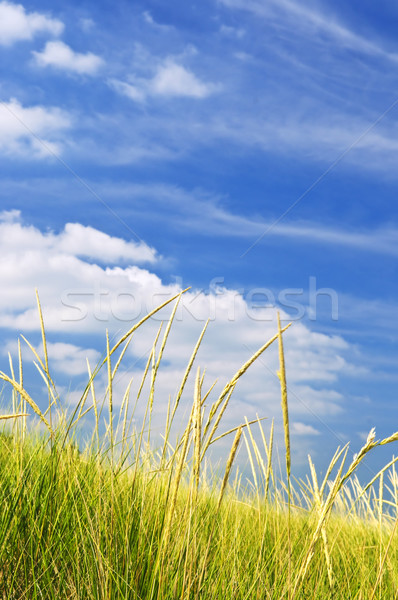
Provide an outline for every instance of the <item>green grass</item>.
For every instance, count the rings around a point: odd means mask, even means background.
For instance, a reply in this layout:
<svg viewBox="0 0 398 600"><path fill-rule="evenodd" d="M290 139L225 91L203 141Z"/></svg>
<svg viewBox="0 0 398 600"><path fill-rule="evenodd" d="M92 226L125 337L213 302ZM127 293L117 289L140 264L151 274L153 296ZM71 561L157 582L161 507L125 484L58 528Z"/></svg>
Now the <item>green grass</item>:
<svg viewBox="0 0 398 600"><path fill-rule="evenodd" d="M178 394L169 405L162 445L153 450L148 442L155 396L156 378L175 312L155 340L137 397L131 401L128 387L119 411L114 411L114 380L132 335L136 335L145 319L135 325L118 343L111 347L108 336L104 358L92 372L88 366L88 385L72 414L63 407L49 371L43 320L39 303L44 351L44 359L31 347L36 365L48 387L49 406L44 413L25 389L21 353L16 368L10 359L10 374L0 373L12 391L12 406L0 438L0 598L9 599L260 599L398 599L398 545L396 531L398 507L398 479L394 464L386 465L367 486L361 486L355 472L368 452L398 439L398 434L377 442L372 431L360 452L349 462L347 447L337 450L324 479L320 482L310 460L308 480L296 481L290 474L289 426L282 338L282 329L241 368L217 397L203 390L204 376L200 369L192 370L201 337L190 358ZM229 434L231 451L222 471L215 474L206 465L209 450L224 437L223 416L237 382L255 360L273 342L279 342L281 391L286 443L286 478L277 477L272 467L273 434L266 440L261 421L249 424L244 418ZM196 378L191 413L176 439L172 433L181 398L189 375ZM232 467L239 444L246 450L252 471L252 486ZM85 421L92 424L91 437L84 450L76 448L77 430ZM133 406L137 400L147 407L141 426L132 428ZM101 398L96 386L101 369L107 374L107 389ZM147 399L141 395L145 380L149 391ZM100 433L104 419L105 431Z"/></svg>

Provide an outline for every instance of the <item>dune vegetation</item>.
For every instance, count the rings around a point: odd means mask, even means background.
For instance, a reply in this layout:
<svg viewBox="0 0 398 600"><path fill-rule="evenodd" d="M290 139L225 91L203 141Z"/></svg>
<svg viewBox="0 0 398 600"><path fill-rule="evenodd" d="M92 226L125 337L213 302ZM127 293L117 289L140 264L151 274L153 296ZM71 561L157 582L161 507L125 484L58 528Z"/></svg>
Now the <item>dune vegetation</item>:
<svg viewBox="0 0 398 600"><path fill-rule="evenodd" d="M218 394L204 388L204 375L195 360L206 325L190 357L176 397L170 400L161 444L150 443L151 423L155 400L156 379L181 293L136 323L117 343L111 345L108 334L103 358L93 370L88 364L88 381L79 402L72 409L64 407L50 372L43 316L38 300L43 352L38 351L24 338L48 391L48 406L44 411L25 388L21 343L17 360L10 359L10 373L0 372L4 385L3 395L11 391L9 414L2 414L3 428L0 439L0 599L160 599L340 599L398 599L398 546L396 533L398 510L398 480L393 459L366 485L361 485L355 471L370 451L398 440L398 433L378 441L372 429L365 444L351 460L347 445L337 450L324 477L319 479L310 458L308 479L298 481L292 476L288 406L283 345L283 331L279 320L275 335L247 361ZM236 385L252 364L272 344L279 345L279 376L285 439L285 461L283 477L273 469L273 426L266 437L261 418L249 423L242 414L242 422L226 432L223 425L225 413ZM115 378L133 336L139 335L141 325L157 311L174 301L171 317L157 335L143 373L137 396L132 399L130 381L122 399L115 400ZM175 436L175 423L188 377L195 381L190 414ZM207 458L211 449L222 440L230 439L230 450L221 470L213 470ZM239 445L247 453L251 484L234 465ZM92 427L88 443L83 446L78 434L85 419ZM137 401L147 407L141 424L132 419ZM98 390L99 374L106 373L106 389ZM149 393L143 396L144 382Z"/></svg>

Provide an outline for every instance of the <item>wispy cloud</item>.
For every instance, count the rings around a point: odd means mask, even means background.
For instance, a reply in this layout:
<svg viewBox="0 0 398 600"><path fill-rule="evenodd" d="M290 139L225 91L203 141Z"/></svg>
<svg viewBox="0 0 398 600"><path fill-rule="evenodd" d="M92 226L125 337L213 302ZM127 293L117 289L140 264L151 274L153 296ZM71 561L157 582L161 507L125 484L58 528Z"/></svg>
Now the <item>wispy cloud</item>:
<svg viewBox="0 0 398 600"><path fill-rule="evenodd" d="M296 157L305 164L314 163L328 165L353 144L341 164L342 168L374 171L391 175L395 170L395 154L398 149L398 129L388 114L377 127L356 143L363 134L393 102L393 69L380 69L380 61L362 57L364 53L375 58L396 60L398 56L370 37L353 31L332 13L332 9L318 3L316 7L289 0L265 2L254 0L221 0L224 5L250 13L239 15L239 27L235 27L237 18L223 20L217 35L219 44L225 43L222 36L235 36L235 57L224 61L220 48L216 60L211 59L216 40L211 41L209 53L204 46L193 61L169 53L160 60L148 51L143 43L139 46L132 70L123 77L110 77L109 84L114 90L138 103L151 98L160 100L157 111L141 115L135 130L157 131L158 144L170 147L174 143L184 154L199 146L221 149L226 142L234 145L234 151L244 155L248 150L273 155ZM206 113L200 113L202 102L196 102L195 110L185 115L184 119L168 110L164 99L177 97L208 98ZM242 33L250 28L263 32L260 45L257 39ZM236 55L243 58L251 57L250 69ZM381 87L390 90L383 101L380 92ZM199 60L201 64L200 77L196 69ZM255 22L251 19L250 12L256 15Z"/></svg>
<svg viewBox="0 0 398 600"><path fill-rule="evenodd" d="M104 63L102 58L90 52L84 54L73 51L68 45L61 41L48 41L42 52L33 51L36 63L42 67L53 67L57 69L82 74L95 75Z"/></svg>
<svg viewBox="0 0 398 600"><path fill-rule="evenodd" d="M166 31L170 30L172 28L170 25L166 25L158 22L153 18L152 14L148 11L143 11L142 16L145 22L156 29Z"/></svg>
<svg viewBox="0 0 398 600"><path fill-rule="evenodd" d="M137 85L133 85L124 81L119 80L115 79L108 79L108 85L118 93L134 101L139 102L143 102L146 97L146 91Z"/></svg>
<svg viewBox="0 0 398 600"><path fill-rule="evenodd" d="M224 24L222 24L220 28L220 33L225 36L240 39L244 37L246 33L245 29L243 28L239 28L228 26Z"/></svg>
<svg viewBox="0 0 398 600"><path fill-rule="evenodd" d="M370 253L378 253L398 257L398 229L389 226L381 227L371 230L360 231L328 228L320 224L312 224L300 223L302 224L284 225L280 225L276 226L274 232L271 230L270 234L278 235L320 243L330 244L338 246L347 246Z"/></svg>
<svg viewBox="0 0 398 600"><path fill-rule="evenodd" d="M259 214L242 214L229 208L230 202L235 202L236 198L221 197L204 190L190 190L167 184L141 184L110 182L102 181L101 184L87 179L87 184L114 206L124 207L122 213L127 221L141 223L147 227L149 221L156 227L165 227L176 236L181 232L214 238L227 238L241 240L237 255L250 243L263 234L273 223L271 219L266 219ZM277 238L286 239L298 244L319 247L331 247L337 249L351 248L364 256L379 255L398 257L398 226L390 223L371 228L337 223L328 225L318 221L290 220L270 228L262 243L267 243ZM64 237L76 250L80 247L89 249L93 257L100 258L102 252L107 248L106 260L114 260L125 255L126 260L139 258L122 244L113 239L107 244L105 234L93 233L89 227L85 228L78 224L66 224ZM62 180L28 180L17 184L4 180L3 187L9 195L15 194L20 197L29 193L29 189L33 188L44 197L67 197L72 193L69 184ZM146 262L152 263L159 258L154 249L150 248L145 251ZM353 307L358 305L358 300L346 303Z"/></svg>
<svg viewBox="0 0 398 600"><path fill-rule="evenodd" d="M88 33L92 32L95 27L95 21L91 18L80 18L78 22L79 27L86 33Z"/></svg>
<svg viewBox="0 0 398 600"><path fill-rule="evenodd" d="M265 239L276 236L288 238L304 244L331 245L337 247L348 247L370 254L383 254L398 258L398 227L388 224L374 228L343 227L339 224L333 227L319 222L301 220L282 222L272 227L273 221L264 219L259 214L245 215L229 210L227 199L213 196L208 192L198 190L191 192L179 187L160 184L156 185L130 185L117 192L135 199L135 207L141 216L144 206L156 209L156 213L163 222L167 222L171 229L180 229L193 231L197 234L209 236L223 236L233 238L249 239L258 237L269 229ZM112 194L112 189L105 186L106 194Z"/></svg>
<svg viewBox="0 0 398 600"><path fill-rule="evenodd" d="M293 0L271 0L265 3L260 0L218 0L224 5L234 9L240 9L252 12L258 16L268 20L272 18L278 22L278 26L284 29L288 29L294 35L300 34L305 35L311 34L321 36L327 35L334 43L338 42L340 46L362 52L366 54L383 57L394 62L398 62L398 54L389 52L367 38L353 31L339 20L325 5L322 12L308 6L304 3Z"/></svg>
<svg viewBox="0 0 398 600"><path fill-rule="evenodd" d="M329 166L344 153L344 157L339 167L384 173L391 177L395 175L395 157L398 150L398 127L391 117L397 97L390 97L379 112L373 108L355 107L357 112L353 112L352 106L338 108L321 97L302 96L299 107L291 107L287 118L277 105L292 101L283 91L275 90L274 95L265 93L264 100L264 109L259 108L257 115L250 114L247 107L243 107L240 117L227 106L224 113L210 119L207 128L207 137L213 141L226 139L238 146L272 154L296 156L300 160ZM386 117L381 118L384 112Z"/></svg>
<svg viewBox="0 0 398 600"><path fill-rule="evenodd" d="M153 142L153 132L156 131L157 146L174 153L186 155L195 148L204 147L220 150L226 142L238 153L243 155L249 151L276 156L296 157L304 164L319 164L321 169L327 167L345 152L344 157L339 164L340 169L370 170L391 178L395 176L395 156L398 149L398 127L392 119L392 110L372 129L371 128L396 98L391 98L382 105L380 112L369 102L357 107L355 102L337 105L316 89L310 75L303 76L303 81L308 81L308 93L301 96L298 104L295 96L302 92L294 87L302 84L291 78L291 89L287 89L283 83L264 88L261 101L254 111L250 98L259 93L255 90L248 94L242 87L231 89L231 82L209 83L194 79L191 86L187 68L181 71L179 65L164 63L152 78L131 77L125 80L110 78L107 84L120 94L140 104L151 98L158 99L184 97L196 100L208 98L210 105L206 111L196 102L195 111L186 114L184 120L177 114L169 109L169 103L158 103L158 111L141 114L135 125L136 139L142 134ZM120 115L120 130L125 129L124 118ZM111 127L115 127L114 114Z"/></svg>
<svg viewBox="0 0 398 600"><path fill-rule="evenodd" d="M60 35L64 28L63 23L59 20L38 12L26 12L25 8L20 4L16 4L2 0L0 3L0 45L9 46L16 42L24 40L30 40L40 33L46 33L55 36Z"/></svg>

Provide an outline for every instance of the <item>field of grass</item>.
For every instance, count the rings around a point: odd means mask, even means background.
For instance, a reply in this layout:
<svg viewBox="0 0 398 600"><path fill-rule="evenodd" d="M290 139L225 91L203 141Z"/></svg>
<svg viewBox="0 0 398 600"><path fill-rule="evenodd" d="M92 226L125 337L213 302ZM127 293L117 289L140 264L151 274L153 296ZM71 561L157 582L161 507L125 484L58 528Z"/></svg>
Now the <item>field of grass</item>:
<svg viewBox="0 0 398 600"><path fill-rule="evenodd" d="M360 484L355 471L369 452L398 439L398 433L377 442L373 430L360 452L349 461L346 447L338 449L323 480L319 480L310 459L308 480L296 481L290 473L289 420L281 323L274 336L234 376L212 401L212 390L205 391L203 373L194 364L202 335L195 347L176 397L169 404L162 446L150 449L149 436L157 373L180 297L176 297L173 311L163 334L160 329L143 373L139 396L146 380L149 385L149 396L131 399L129 384L119 411L114 410L114 382L119 367L132 338L149 315L111 347L108 336L105 357L92 372L88 366L88 385L72 414L62 407L49 371L46 341L40 306L44 357L31 346L35 364L48 388L49 405L44 413L25 388L21 351L16 365L10 360L10 374L0 372L0 377L12 391L12 408L9 415L3 415L4 430L0 437L0 598L9 599L252 599L398 599L398 545L396 533L398 510L398 479L393 460L365 486ZM242 423L226 433L222 425L224 414L238 380L272 343L279 344L281 399L285 436L286 475L278 478L272 467L273 428L267 440L260 420L249 424L242 414ZM196 379L191 413L176 440L171 433L188 376ZM206 460L210 448L224 438L227 433L231 449L222 472L214 475ZM239 444L244 444L252 472L252 485L232 469ZM76 445L76 432L85 418L94 423L91 440L84 449ZM147 407L141 427L132 427L133 405L137 399ZM107 388L100 398L96 385L101 369L107 373ZM40 426L28 426L34 415ZM100 433L103 420L107 429Z"/></svg>

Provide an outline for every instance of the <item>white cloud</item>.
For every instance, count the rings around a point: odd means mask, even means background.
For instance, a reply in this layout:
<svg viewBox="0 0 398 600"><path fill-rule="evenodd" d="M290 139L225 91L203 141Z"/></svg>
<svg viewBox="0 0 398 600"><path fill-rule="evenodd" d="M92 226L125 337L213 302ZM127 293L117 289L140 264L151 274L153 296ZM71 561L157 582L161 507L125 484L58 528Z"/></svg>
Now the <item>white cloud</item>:
<svg viewBox="0 0 398 600"><path fill-rule="evenodd" d="M29 40L39 33L47 33L51 35L57 36L62 33L64 26L62 22L40 13L35 12L27 13L24 7L20 4L14 4L3 0L0 4L0 44L7 46L21 40Z"/></svg>
<svg viewBox="0 0 398 600"><path fill-rule="evenodd" d="M22 224L20 212L15 210L0 213L0 229L2 237L2 243L6 245L11 253L17 252L20 246L23 253L23 246L29 251L40 251L56 254L60 257L87 257L91 259L96 259L103 263L154 263L157 259L156 251L148 246L143 242L138 243L113 237L89 226L84 226L78 223L67 223L64 228L59 234L51 233L43 234L34 227L26 226Z"/></svg>
<svg viewBox="0 0 398 600"><path fill-rule="evenodd" d="M153 263L157 261L156 251L148 246L144 243L127 242L120 238L112 237L89 226L84 226L78 223L67 223L63 231L58 237L58 246L60 250L78 256L88 257L92 259L96 259L106 263L127 262L136 262L140 263L144 262Z"/></svg>
<svg viewBox="0 0 398 600"><path fill-rule="evenodd" d="M69 376L88 375L87 362L87 358L91 366L96 365L101 357L100 351L92 348L83 348L74 344L62 342L53 342L47 341L47 349L49 360L49 367L50 373L54 371ZM1 354L8 357L8 353L12 356L18 356L18 344L17 340L11 340L7 343L2 345ZM21 346L23 364L30 362L34 357L29 347L24 342ZM36 348L37 353L44 359L43 343L40 343Z"/></svg>
<svg viewBox="0 0 398 600"><path fill-rule="evenodd" d="M50 66L62 70L83 74L94 75L104 63L102 58L90 52L84 54L73 51L68 45L61 41L49 41L42 52L33 51L37 64L42 67Z"/></svg>
<svg viewBox="0 0 398 600"><path fill-rule="evenodd" d="M316 436L320 435L320 432L312 426L310 425L299 422L293 422L292 425L292 434L294 434L300 436Z"/></svg>
<svg viewBox="0 0 398 600"><path fill-rule="evenodd" d="M6 211L2 211L0 214L0 218L1 222L6 223L13 223L17 222L20 218L20 211L15 209L11 209L13 210Z"/></svg>
<svg viewBox="0 0 398 600"><path fill-rule="evenodd" d="M129 83L115 79L111 79L107 82L115 91L136 101L142 101L151 96L176 97L186 97L200 99L205 98L219 90L220 86L216 84L200 80L193 72L171 59L165 59L167 60L158 67L154 76L148 79L138 78L132 78Z"/></svg>
<svg viewBox="0 0 398 600"><path fill-rule="evenodd" d="M168 96L184 96L198 98L203 98L211 94L215 89L214 84L205 83L201 81L190 71L172 61L167 61L164 65L159 68L150 85L153 93Z"/></svg>
<svg viewBox="0 0 398 600"><path fill-rule="evenodd" d="M94 349L83 350L80 336L89 334L102 335L107 328L112 336L119 337L139 318L181 289L177 284L165 285L157 275L136 265L100 266L108 259L113 261L129 252L135 254L141 247L108 237L94 229L75 224L58 233L43 233L34 227L23 224L19 214L7 212L0 224L0 277L3 285L0 299L0 327L24 333L38 332L40 327L35 306L34 287L39 289L48 338L56 369L62 369L62 361L66 361L65 374L85 372L77 363L90 353L90 360L96 361L97 355ZM276 325L274 309L264 309L253 318L242 295L235 290L219 288L207 294L194 290L186 294L177 313L164 356L165 360L157 389L160 396L167 399L169 393L174 394L200 331L207 318L211 319L197 363L207 369L206 386L219 379L218 389L225 383L251 354L275 334ZM341 338L311 332L303 323L295 323L285 335L285 344L292 415L299 414L307 420L313 419L315 415L333 415L342 410L343 400L339 394L328 386L333 385L348 366L344 357L351 349ZM277 345L273 345L239 382L228 417L233 424L245 417L280 415L280 393L276 371L278 367ZM169 308L144 326L143 330L135 336L127 360L135 362L137 358L147 356L161 319L167 319L170 313ZM309 369L304 385L302 369ZM62 339L62 333L69 335L67 345ZM84 232L89 248L84 248ZM83 255L92 257L90 261L83 260ZM99 256L100 243L104 252ZM70 335L77 337L70 343ZM147 247L141 250L147 256ZM126 378L132 374L126 370Z"/></svg>
<svg viewBox="0 0 398 600"><path fill-rule="evenodd" d="M72 127L72 119L67 112L56 107L35 106L27 107L22 106L16 99L12 99L8 102L0 102L0 128L1 132L0 143L0 152L4 154L38 158L47 158L52 152L57 153L61 152L62 146L62 140L65 136L65 131Z"/></svg>
<svg viewBox="0 0 398 600"><path fill-rule="evenodd" d="M47 347L48 354L50 361L50 369L53 368L59 372L61 372L71 376L83 374L87 374L87 366L86 359L88 359L91 365L95 365L100 359L100 352L94 349L85 349L70 343L58 342L54 343L48 342ZM39 349L41 355L43 351Z"/></svg>
<svg viewBox="0 0 398 600"><path fill-rule="evenodd" d="M344 412L345 408L343 395L334 389L328 389L324 387L314 387L313 383L305 385L300 382L300 376L304 378L302 372L297 368L294 384L290 389L290 397L294 397L296 409L296 415L307 417L309 413L313 416L337 416ZM346 367L342 365L333 365L330 370L338 369L346 376ZM330 371L323 376L323 382L331 383L330 379L336 379L330 376ZM307 374L311 380L312 371ZM294 360L293 356L290 360ZM324 368L324 362L322 361Z"/></svg>
<svg viewBox="0 0 398 600"><path fill-rule="evenodd" d="M84 378L87 356L92 367L98 362L98 351L104 352L106 328L114 342L136 322L149 311L181 290L177 283L167 285L154 273L137 265L127 266L122 262L113 266L103 266L104 259L109 256L113 260L124 245L123 240L111 239L101 259L83 260L86 253L81 246L84 227L77 224L68 232L46 233L22 223L20 215L14 211L8 211L0 223L0 278L3 284L0 299L0 326L3 330L3 346L10 348L17 334L22 333L40 349L41 339L34 289L38 288L43 311L49 349L49 359L57 382L64 386L65 378L79 376L62 390L64 402L72 402L80 397L76 387ZM169 395L175 396L193 348L206 320L211 319L195 364L206 370L205 389L217 380L212 399L250 356L276 333L276 310L268 308L253 318L242 295L234 289L219 288L207 294L193 290L184 295L167 343L155 390L155 408L152 419L153 434L163 431ZM337 390L340 376L345 376L350 366L346 357L351 357L352 349L341 337L314 333L304 323L297 322L284 334L291 421L316 428L317 424L329 425L329 433L345 409L346 399ZM240 380L225 416L222 432L249 418L268 417L264 424L268 428L271 417L276 417L276 444L283 444L283 428L281 419L279 382L276 373L278 366L278 348L274 343ZM171 306L148 322L135 334L121 367L114 388L114 406L119 407L128 382L133 375L132 397L134 399L141 381L142 371L161 321L168 321ZM186 387L177 424L177 430L193 398L193 374ZM97 394L100 402L106 387L106 371L97 380ZM138 405L135 416L138 421L143 417L148 389L144 387L143 402ZM92 229L88 235L103 240L103 234ZM229 450L230 440L225 440L225 452ZM5 356L3 369L9 370ZM300 425L292 431L301 434ZM282 312L282 318L285 323L287 316ZM307 369L307 376L303 377L303 369Z"/></svg>

